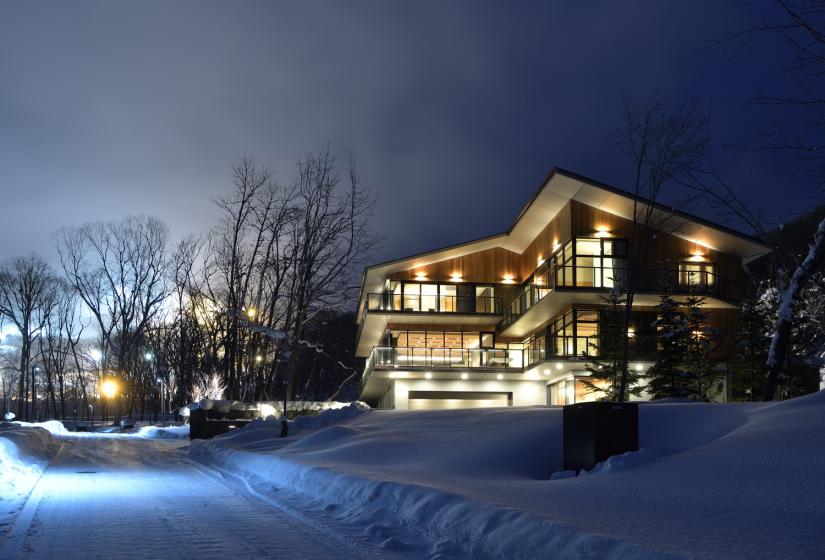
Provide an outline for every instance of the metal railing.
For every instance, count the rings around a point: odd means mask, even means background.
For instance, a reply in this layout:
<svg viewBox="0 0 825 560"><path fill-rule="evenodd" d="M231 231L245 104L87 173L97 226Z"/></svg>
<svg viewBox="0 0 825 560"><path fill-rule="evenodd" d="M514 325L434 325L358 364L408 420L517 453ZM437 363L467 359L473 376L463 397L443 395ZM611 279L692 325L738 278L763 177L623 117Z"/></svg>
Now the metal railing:
<svg viewBox="0 0 825 560"><path fill-rule="evenodd" d="M501 298L490 296L462 296L394 294L390 292L383 293L371 293L367 295L367 311L385 311L419 313L446 313L469 314L501 314Z"/></svg>
<svg viewBox="0 0 825 560"><path fill-rule="evenodd" d="M499 324L498 329L506 328L513 323L532 307L559 288L575 288L603 290L607 291L615 287L626 288L627 280L627 270L621 267L594 267L566 265L551 268L539 275L535 275L531 283L525 285L514 300L503 310L503 317ZM640 269L635 271L634 283L636 292L669 292L683 295L689 293L706 296L718 296L737 301L740 295L738 284L711 271L682 271L675 269Z"/></svg>
<svg viewBox="0 0 825 560"><path fill-rule="evenodd" d="M400 347L381 346L374 348L368 361L371 367L398 367L459 368L488 368L492 369L509 368L523 368L523 350L513 350L494 348L476 348L472 349L462 348L444 348Z"/></svg>

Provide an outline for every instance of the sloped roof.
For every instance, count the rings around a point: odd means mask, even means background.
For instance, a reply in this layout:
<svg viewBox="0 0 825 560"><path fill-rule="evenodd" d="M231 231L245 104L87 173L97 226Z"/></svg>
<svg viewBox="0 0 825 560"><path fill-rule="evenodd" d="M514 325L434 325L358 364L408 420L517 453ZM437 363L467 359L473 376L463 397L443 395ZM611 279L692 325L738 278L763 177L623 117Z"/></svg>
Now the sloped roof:
<svg viewBox="0 0 825 560"><path fill-rule="evenodd" d="M564 169L555 167L550 172L507 231L479 239L373 265L366 268L363 276L359 306L360 311L366 293L380 292L383 280L388 274L411 269L497 247L521 254L571 199L626 219L633 219L634 204L648 204L644 198ZM768 253L771 249L767 244L753 236L732 229L662 204L655 204L653 212L660 217L674 218L679 222L673 225L673 235L718 251L737 256L747 261Z"/></svg>

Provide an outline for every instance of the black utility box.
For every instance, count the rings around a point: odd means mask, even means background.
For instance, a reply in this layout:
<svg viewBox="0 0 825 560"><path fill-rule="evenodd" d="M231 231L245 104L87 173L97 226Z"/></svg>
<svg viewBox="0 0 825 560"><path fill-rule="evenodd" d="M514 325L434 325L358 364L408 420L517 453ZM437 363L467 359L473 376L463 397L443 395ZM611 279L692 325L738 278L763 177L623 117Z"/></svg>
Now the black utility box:
<svg viewBox="0 0 825 560"><path fill-rule="evenodd" d="M252 419L211 418L207 411L200 409L196 409L191 411L189 419L190 429L190 439L208 439L227 432L247 425Z"/></svg>
<svg viewBox="0 0 825 560"><path fill-rule="evenodd" d="M638 427L638 407L637 403L615 402L591 402L563 406L563 428L564 470L592 469L596 464L605 460L609 457L631 451L637 451L639 446Z"/></svg>

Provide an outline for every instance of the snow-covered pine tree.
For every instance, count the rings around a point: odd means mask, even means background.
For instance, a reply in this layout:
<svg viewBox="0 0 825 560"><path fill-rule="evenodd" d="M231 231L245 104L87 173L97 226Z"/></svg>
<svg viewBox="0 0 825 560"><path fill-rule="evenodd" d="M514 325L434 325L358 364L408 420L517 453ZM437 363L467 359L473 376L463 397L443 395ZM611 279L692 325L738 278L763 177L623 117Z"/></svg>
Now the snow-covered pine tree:
<svg viewBox="0 0 825 560"><path fill-rule="evenodd" d="M599 329L599 343L588 343L588 350L581 355L586 361L585 367L590 376L580 380L588 392L599 393L599 400L614 401L618 399L622 370L623 344L627 333L624 329L623 311L624 300L619 289L615 288L611 292L610 296L603 298L606 305L600 312ZM640 381L641 375L634 371L629 371L627 378L626 396L632 395L637 396L641 393Z"/></svg>
<svg viewBox="0 0 825 560"><path fill-rule="evenodd" d="M753 401L758 400L765 381L767 355L770 342L770 332L772 320L770 307L766 305L764 299L761 295L762 290L757 290L755 293L748 295L742 303L738 328L734 334L736 353L731 364L729 380L730 385L729 398L734 401Z"/></svg>
<svg viewBox="0 0 825 560"><path fill-rule="evenodd" d="M657 310L658 317L655 323L657 332L658 346L657 358L656 362L647 372L648 383L647 389L653 399L664 398L687 398L690 392L686 373L684 367L684 361L687 345L687 333L684 314L668 290L661 295Z"/></svg>
<svg viewBox="0 0 825 560"><path fill-rule="evenodd" d="M718 336L718 332L707 324L707 314L700 308L706 299L692 291L683 302L683 317L685 334L684 369L688 383L688 398L700 401L707 401L717 393L717 385L721 380L720 374L713 369L713 365L710 359L710 353Z"/></svg>

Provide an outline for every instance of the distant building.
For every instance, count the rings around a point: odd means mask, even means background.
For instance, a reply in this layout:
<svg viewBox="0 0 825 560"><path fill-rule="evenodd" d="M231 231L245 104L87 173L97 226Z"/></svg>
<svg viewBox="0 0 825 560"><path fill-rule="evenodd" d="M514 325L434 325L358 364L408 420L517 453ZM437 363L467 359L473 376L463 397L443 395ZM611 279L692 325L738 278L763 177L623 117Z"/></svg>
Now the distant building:
<svg viewBox="0 0 825 560"><path fill-rule="evenodd" d="M362 380L362 400L380 408L419 409L495 406L560 405L595 399L599 394L585 391L580 379L587 374L581 355L600 339L604 298L624 276L634 209L634 195L564 170L553 170L507 232L477 240L367 267L364 273L358 309L357 356L367 358ZM640 255L630 339L632 368L648 369L656 355L655 307L666 284L677 300L692 290L704 296L709 324L725 337L737 323L744 263L769 251L767 246L755 238L674 209L656 205L654 215L667 224L658 235L637 229L636 235L645 237L645 255ZM731 353L730 343L719 348L713 357L721 362Z"/></svg>

